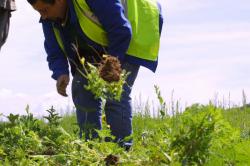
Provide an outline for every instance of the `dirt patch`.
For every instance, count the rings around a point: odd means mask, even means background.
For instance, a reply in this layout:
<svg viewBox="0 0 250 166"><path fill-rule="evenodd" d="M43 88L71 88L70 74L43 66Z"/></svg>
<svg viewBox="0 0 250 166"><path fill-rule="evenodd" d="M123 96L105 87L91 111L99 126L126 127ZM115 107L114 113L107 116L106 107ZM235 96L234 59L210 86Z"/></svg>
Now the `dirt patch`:
<svg viewBox="0 0 250 166"><path fill-rule="evenodd" d="M100 64L99 69L99 74L102 79L110 83L113 82L118 82L120 80L120 76L122 71L120 62L117 57L110 56L106 56L108 57L104 58Z"/></svg>
<svg viewBox="0 0 250 166"><path fill-rule="evenodd" d="M114 165L118 165L119 157L115 155L111 154L109 155L105 158L106 166Z"/></svg>

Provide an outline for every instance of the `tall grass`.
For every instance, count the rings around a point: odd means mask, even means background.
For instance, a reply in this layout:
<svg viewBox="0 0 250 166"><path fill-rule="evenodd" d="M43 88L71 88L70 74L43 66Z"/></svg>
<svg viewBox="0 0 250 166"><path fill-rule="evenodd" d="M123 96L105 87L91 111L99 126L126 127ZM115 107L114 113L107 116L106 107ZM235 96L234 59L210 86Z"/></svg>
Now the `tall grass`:
<svg viewBox="0 0 250 166"><path fill-rule="evenodd" d="M108 128L104 122L104 130L100 132L100 139L86 142L78 138L78 128L74 111L69 111L60 119L55 114L47 116L48 122L48 126L44 121L40 122L33 117L29 112L27 116L18 116L12 115L8 116L9 122L0 123L0 165L17 165L21 163L24 165L43 165L71 165L84 163L90 165L110 165L106 160L115 159L117 165L209 165L213 166L220 165L250 165L250 108L247 104L246 96L243 92L242 106L234 107L225 107L219 103L216 99L208 105L195 104L186 108L182 112L179 102L173 100L173 92L169 106L165 100L164 100L158 87L154 87L158 102L158 106L152 106L153 103L147 102L143 104L141 100L134 107L136 111L133 120L133 136L134 144L131 151L127 152L112 142L105 142L103 138L106 136L110 136Z"/></svg>

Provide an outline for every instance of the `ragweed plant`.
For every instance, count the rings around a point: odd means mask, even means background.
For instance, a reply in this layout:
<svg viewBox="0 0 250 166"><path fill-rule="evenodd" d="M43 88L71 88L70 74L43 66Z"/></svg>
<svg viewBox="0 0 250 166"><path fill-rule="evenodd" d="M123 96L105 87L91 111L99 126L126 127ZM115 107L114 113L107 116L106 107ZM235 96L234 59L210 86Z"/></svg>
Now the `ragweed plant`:
<svg viewBox="0 0 250 166"><path fill-rule="evenodd" d="M86 76L88 80L88 85L85 86L86 89L91 91L95 96L97 98L108 99L120 101L121 95L123 91L123 85L125 84L128 74L124 69L121 74L119 81L115 82L108 82L99 76L99 72L98 68L89 63L87 63L90 70L87 74Z"/></svg>
<svg viewBox="0 0 250 166"><path fill-rule="evenodd" d="M110 81L104 80L104 78L100 76L100 67L101 65L99 63L99 67L97 67L88 62L85 61L85 58L80 56L76 45L73 45L74 50L75 50L83 69L83 72L76 64L76 67L79 73L88 80L88 84L83 88L85 88L90 91L94 94L95 98L100 98L104 100L115 100L120 101L123 90L123 86L126 82L126 78L128 77L129 73L124 70L121 70L121 72L118 72L118 79L112 80ZM105 58L109 58L112 56L108 55L104 55L101 57ZM117 61L119 62L118 58ZM110 73L111 72L107 73L110 74Z"/></svg>

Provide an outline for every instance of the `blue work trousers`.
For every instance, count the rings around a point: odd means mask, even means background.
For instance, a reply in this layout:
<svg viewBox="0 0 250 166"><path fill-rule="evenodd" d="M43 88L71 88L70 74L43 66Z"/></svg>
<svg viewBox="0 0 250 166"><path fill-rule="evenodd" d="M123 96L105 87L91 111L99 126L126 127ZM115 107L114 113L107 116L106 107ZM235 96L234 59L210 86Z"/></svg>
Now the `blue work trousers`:
<svg viewBox="0 0 250 166"><path fill-rule="evenodd" d="M130 94L131 94L132 87L137 76L139 69L139 65L137 65L125 62L121 67L130 73L126 81L128 84L124 84L122 96L120 101L115 101L107 100L104 107L106 118L107 124L110 125L111 133L113 135L116 137L116 141L122 139L132 134L132 113L131 98ZM76 108L77 121L79 125L80 129L80 137L82 136L82 132L85 132L86 139L89 139L91 137L97 137L97 133L93 131L90 134L91 129L101 129L102 125L101 120L102 110L101 99L95 99L93 94L89 91L84 88L87 83L86 79L78 73L76 73L73 78L72 85L72 96L74 104Z"/></svg>

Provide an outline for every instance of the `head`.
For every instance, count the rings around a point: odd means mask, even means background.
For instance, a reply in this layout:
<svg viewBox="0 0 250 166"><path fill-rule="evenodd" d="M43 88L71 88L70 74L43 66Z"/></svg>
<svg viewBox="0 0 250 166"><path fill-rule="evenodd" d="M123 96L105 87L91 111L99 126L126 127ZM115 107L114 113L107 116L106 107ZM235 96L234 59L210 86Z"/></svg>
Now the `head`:
<svg viewBox="0 0 250 166"><path fill-rule="evenodd" d="M60 21L64 20L65 16L66 16L67 8L67 4L66 0L27 0L33 7L35 10L39 12L42 18L43 19L47 19L55 21Z"/></svg>

